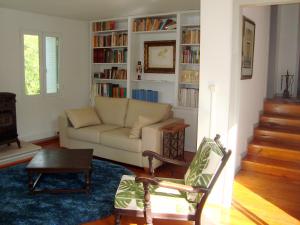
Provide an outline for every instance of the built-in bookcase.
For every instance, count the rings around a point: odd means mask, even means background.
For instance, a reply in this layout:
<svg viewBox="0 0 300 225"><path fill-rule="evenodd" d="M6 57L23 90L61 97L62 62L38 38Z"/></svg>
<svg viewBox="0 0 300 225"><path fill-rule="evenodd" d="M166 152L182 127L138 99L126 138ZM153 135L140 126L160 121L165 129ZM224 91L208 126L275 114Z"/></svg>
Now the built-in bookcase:
<svg viewBox="0 0 300 225"><path fill-rule="evenodd" d="M180 58L179 69L178 106L183 107L189 108L193 109L198 107L199 85L199 76L200 54L200 20L198 12L185 12L180 15Z"/></svg>
<svg viewBox="0 0 300 225"><path fill-rule="evenodd" d="M197 119L197 112L200 74L199 75L200 61L200 11L187 11L180 12L150 15L132 16L125 18L95 21L91 21L91 81L92 86L91 90L91 100L96 95L103 95L105 96L135 98L138 90L145 90L145 93L156 93L155 99L159 102L173 104L175 115L185 119L192 126L186 130L186 144L188 149L196 149ZM176 42L176 49L175 72L167 74L165 73L145 73L143 68L140 80L136 71L136 66L140 60L144 67L144 42L151 41L162 41L165 40L172 40Z"/></svg>
<svg viewBox="0 0 300 225"><path fill-rule="evenodd" d="M128 56L128 18L121 19L115 19L100 21L91 21L91 31L92 65L91 72L92 82L92 96L97 95L115 97L127 97L127 92Z"/></svg>

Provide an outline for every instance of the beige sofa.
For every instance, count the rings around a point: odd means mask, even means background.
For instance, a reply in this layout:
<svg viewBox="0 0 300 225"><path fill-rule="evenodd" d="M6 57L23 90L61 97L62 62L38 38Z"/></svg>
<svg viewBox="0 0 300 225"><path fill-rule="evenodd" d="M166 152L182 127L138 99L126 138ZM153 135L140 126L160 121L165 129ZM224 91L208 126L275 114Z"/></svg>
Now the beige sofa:
<svg viewBox="0 0 300 225"><path fill-rule="evenodd" d="M183 122L183 119L173 118L170 104L152 103L129 99L99 97L95 97L95 110L100 119L103 124L84 127L76 129L70 123L65 113L59 117L59 124L60 146L68 148L90 148L94 149L94 155L100 157L141 167L148 167L148 160L142 156L142 152L146 150L151 150L162 154L162 135L160 128L168 124L176 122ZM132 127L139 115L160 118L159 122L142 128L141 138L129 138L129 134ZM157 167L161 164L158 161L154 161L154 166Z"/></svg>

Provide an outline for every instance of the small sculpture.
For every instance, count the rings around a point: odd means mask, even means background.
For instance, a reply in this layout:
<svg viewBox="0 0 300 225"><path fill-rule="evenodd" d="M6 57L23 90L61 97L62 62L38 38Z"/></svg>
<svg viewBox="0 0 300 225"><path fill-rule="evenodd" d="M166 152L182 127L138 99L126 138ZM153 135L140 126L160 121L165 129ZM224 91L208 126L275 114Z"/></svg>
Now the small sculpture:
<svg viewBox="0 0 300 225"><path fill-rule="evenodd" d="M290 75L287 69L287 74L285 75L281 75L281 90L282 88L284 78L285 80L285 88L283 94L283 98L289 98L291 97L289 92L289 88L292 87L294 80L294 76L296 75Z"/></svg>
<svg viewBox="0 0 300 225"><path fill-rule="evenodd" d="M141 61L138 61L138 63L136 67L137 79L140 80L141 80L142 72L142 66Z"/></svg>

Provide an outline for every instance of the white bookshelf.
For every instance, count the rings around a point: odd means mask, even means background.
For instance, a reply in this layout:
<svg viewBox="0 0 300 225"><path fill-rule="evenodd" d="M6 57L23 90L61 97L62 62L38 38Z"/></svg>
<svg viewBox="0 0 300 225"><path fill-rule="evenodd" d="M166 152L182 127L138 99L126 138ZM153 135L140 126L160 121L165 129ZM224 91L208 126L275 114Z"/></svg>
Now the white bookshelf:
<svg viewBox="0 0 300 225"><path fill-rule="evenodd" d="M175 12L160 14L133 16L122 18L116 18L112 19L91 21L91 28L90 32L91 38L90 46L91 50L91 85L103 83L108 83L117 84L123 88L127 88L127 98L131 98L132 89L142 89L158 91L158 98L159 102L172 104L175 115L185 119L191 126L187 131L187 136L186 143L189 149L196 148L196 138L194 138L197 125L197 108L186 105L180 105L179 97L180 89L185 88L199 90L199 82L191 81L183 81L181 77L182 71L187 70L199 71L200 63L182 62L183 48L200 49L200 43L195 42L191 43L182 42L182 32L186 30L191 30L200 29L200 11L185 11L183 12ZM176 40L176 50L175 73L169 74L143 73L141 81L137 79L136 66L138 61L144 62L144 41L161 41L164 40ZM176 29L166 30L162 29L154 30L136 30L134 20L150 18L152 19L159 18L171 18L176 20ZM106 51L123 50L127 49L127 58L126 62L94 62L93 50L102 51ZM95 46L94 37L113 35L114 34L127 34L127 44L116 45ZM98 78L94 78L94 73L100 73L113 67L127 70L127 79ZM107 21L115 21L114 29L102 30L93 31L93 22L105 22ZM90 88L93 92L93 87ZM91 97L93 100L93 93Z"/></svg>

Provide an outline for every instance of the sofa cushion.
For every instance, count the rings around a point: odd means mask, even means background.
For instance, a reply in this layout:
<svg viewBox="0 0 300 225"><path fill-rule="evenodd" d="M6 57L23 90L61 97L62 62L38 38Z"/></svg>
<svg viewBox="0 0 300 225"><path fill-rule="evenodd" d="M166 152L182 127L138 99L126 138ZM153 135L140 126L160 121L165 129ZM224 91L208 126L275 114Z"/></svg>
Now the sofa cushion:
<svg viewBox="0 0 300 225"><path fill-rule="evenodd" d="M72 127L68 127L67 130L68 136L71 138L84 141L96 143L100 143L100 134L104 132L109 131L120 127L114 125L100 124L102 125L91 126L78 129L76 129Z"/></svg>
<svg viewBox="0 0 300 225"><path fill-rule="evenodd" d="M95 97L95 107L98 114L100 118L104 124L111 124L120 126L124 127L124 123L127 109L128 101L128 99L124 98L116 98L102 97L99 96Z"/></svg>
<svg viewBox="0 0 300 225"><path fill-rule="evenodd" d="M88 126L101 124L101 122L94 109L95 108L89 107L86 108L75 109L71 109L67 110L66 111L67 116L74 128L79 128Z"/></svg>
<svg viewBox="0 0 300 225"><path fill-rule="evenodd" d="M141 138L141 132L143 127L156 123L160 120L160 119L149 117L147 117L140 115L136 121L131 129L129 134L129 138Z"/></svg>
<svg viewBox="0 0 300 225"><path fill-rule="evenodd" d="M159 103L153 103L142 101L129 99L127 114L125 122L125 127L133 127L134 122L135 122L140 115L147 117L156 118L160 119L158 120L160 121L168 119L171 109L171 105L167 104Z"/></svg>
<svg viewBox="0 0 300 225"><path fill-rule="evenodd" d="M101 144L115 148L122 149L127 151L136 152L141 152L141 139L130 139L129 136L130 128L118 128L120 129L115 129L111 131L102 133L101 132L100 139Z"/></svg>
<svg viewBox="0 0 300 225"><path fill-rule="evenodd" d="M151 212L155 213L180 214L185 215L191 214L195 214L196 208L196 203L190 202L186 199L185 193L174 189L165 188L154 185L150 185L149 188L151 204ZM115 196L114 205L115 208L125 210L133 210L144 211L144 191L143 184L135 182L135 176L123 175L116 194ZM180 184L184 184L184 181L179 179L168 179L160 178L160 179Z"/></svg>

